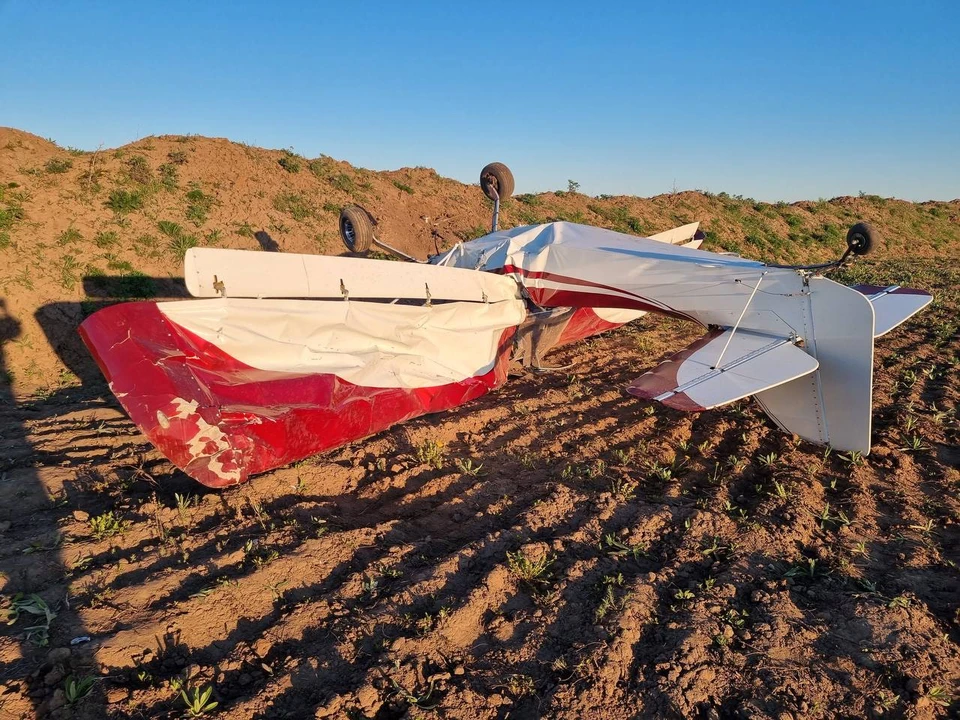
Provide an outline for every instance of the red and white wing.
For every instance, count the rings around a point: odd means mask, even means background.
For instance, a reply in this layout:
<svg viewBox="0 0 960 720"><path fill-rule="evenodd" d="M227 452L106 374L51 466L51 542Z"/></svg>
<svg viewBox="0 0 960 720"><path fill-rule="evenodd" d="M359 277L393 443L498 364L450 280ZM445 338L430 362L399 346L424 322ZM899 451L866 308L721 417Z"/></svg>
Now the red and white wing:
<svg viewBox="0 0 960 720"><path fill-rule="evenodd" d="M118 304L95 313L82 324L80 333L130 418L173 463L204 485L218 487L240 483L255 474L364 437L424 413L446 410L478 396L505 382L515 330L527 313L513 280L470 271L351 259L345 264L320 263L305 267L298 259L271 253L230 253L225 264L188 265L188 282L199 295L215 291L214 282L237 294L339 294L341 286L365 295L421 300L417 303L372 302L355 299L330 300L222 298L165 303L147 302ZM194 261L218 257L195 252ZM272 275L284 266L290 275ZM468 296L473 302L444 296Z"/></svg>

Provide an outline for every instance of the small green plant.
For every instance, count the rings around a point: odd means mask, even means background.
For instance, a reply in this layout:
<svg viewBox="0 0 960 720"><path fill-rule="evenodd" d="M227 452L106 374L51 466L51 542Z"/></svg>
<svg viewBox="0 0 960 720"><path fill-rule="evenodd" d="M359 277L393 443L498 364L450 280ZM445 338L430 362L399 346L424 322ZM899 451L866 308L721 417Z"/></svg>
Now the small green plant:
<svg viewBox="0 0 960 720"><path fill-rule="evenodd" d="M210 210L216 202L213 196L205 194L195 182L186 194L186 198L188 202L186 213L186 218L199 228L207 219L208 214Z"/></svg>
<svg viewBox="0 0 960 720"><path fill-rule="evenodd" d="M108 208L121 215L141 209L144 204L144 194L142 190L135 190L117 189L111 192L105 204Z"/></svg>
<svg viewBox="0 0 960 720"><path fill-rule="evenodd" d="M628 477L622 476L617 476L612 479L610 485L611 494L617 499L622 502L628 502L636 497L636 491L639 484Z"/></svg>
<svg viewBox="0 0 960 720"><path fill-rule="evenodd" d="M933 686L927 693L927 697L935 704L941 707L948 708L952 703L952 696L946 689L940 686Z"/></svg>
<svg viewBox="0 0 960 720"><path fill-rule="evenodd" d="M414 191L412 187L401 182L397 180L392 180L393 185L403 192L413 195Z"/></svg>
<svg viewBox="0 0 960 720"><path fill-rule="evenodd" d="M96 234L93 239L95 245L100 248L108 248L117 244L119 240L117 233L112 231L103 231Z"/></svg>
<svg viewBox="0 0 960 720"><path fill-rule="evenodd" d="M182 165L186 164L188 160L188 156L186 152L182 150L168 152L167 158L169 162L175 165Z"/></svg>
<svg viewBox="0 0 960 720"><path fill-rule="evenodd" d="M783 500L787 499L789 496L789 491L784 484L776 480L773 480L774 489L771 495Z"/></svg>
<svg viewBox="0 0 960 720"><path fill-rule="evenodd" d="M115 515L113 511L109 511L100 515L90 518L89 522L93 537L98 540L108 538L122 533L125 530L123 521Z"/></svg>
<svg viewBox="0 0 960 720"><path fill-rule="evenodd" d="M96 678L92 676L85 676L78 679L71 675L66 678L63 688L64 695L67 705L73 706L90 693L95 683Z"/></svg>
<svg viewBox="0 0 960 720"><path fill-rule="evenodd" d="M179 180L179 172L177 166L172 164L164 164L158 167L161 185L168 191L172 192L177 188Z"/></svg>
<svg viewBox="0 0 960 720"><path fill-rule="evenodd" d="M776 464L778 457L777 453L771 452L771 453L764 455L759 456L758 460L761 466L769 468Z"/></svg>
<svg viewBox="0 0 960 720"><path fill-rule="evenodd" d="M910 607L912 603L909 597L903 595L899 595L892 598L888 603L888 608L893 609L906 609Z"/></svg>
<svg viewBox="0 0 960 720"><path fill-rule="evenodd" d="M645 543L639 543L632 545L619 540L612 532L604 535L601 541L601 548L606 550L608 554L614 557L618 557L631 556L636 562L646 551L647 547Z"/></svg>
<svg viewBox="0 0 960 720"><path fill-rule="evenodd" d="M472 477L476 477L479 476L482 470L483 466L482 464L474 465L473 460L468 458L466 459L456 458L455 464L461 474Z"/></svg>
<svg viewBox="0 0 960 720"><path fill-rule="evenodd" d="M286 192L277 194L273 200L273 207L279 211L287 213L295 220L299 222L316 215L315 209L306 196L302 194Z"/></svg>
<svg viewBox="0 0 960 720"><path fill-rule="evenodd" d="M927 450L929 447L919 435L914 435L904 441L904 445L900 449L918 452Z"/></svg>
<svg viewBox="0 0 960 720"><path fill-rule="evenodd" d="M421 463L429 465L437 469L441 469L445 463L446 447L444 443L429 439L417 446L416 451L417 460Z"/></svg>
<svg viewBox="0 0 960 720"><path fill-rule="evenodd" d="M804 562L797 562L787 569L783 576L787 578L804 577L813 579L817 576L817 560L814 558L809 558Z"/></svg>
<svg viewBox="0 0 960 720"><path fill-rule="evenodd" d="M169 239L168 246L168 250L173 257L181 261L188 250L199 245L198 239L193 235L187 234L179 224L166 220L162 220L158 222L158 229Z"/></svg>
<svg viewBox="0 0 960 720"><path fill-rule="evenodd" d="M65 173L73 167L73 161L70 159L55 159L48 160L44 167L47 173L52 174L60 174Z"/></svg>
<svg viewBox="0 0 960 720"><path fill-rule="evenodd" d="M861 465L865 462L862 453L858 451L852 451L848 453L840 455L841 459L843 460L852 467L856 467ZM830 453L825 452L825 457Z"/></svg>
<svg viewBox="0 0 960 720"><path fill-rule="evenodd" d="M624 579L622 573L618 573L615 575L610 575L603 577L602 586L603 591L601 599L595 611L594 618L596 624L600 622L612 611L618 610L623 604L617 601L615 588L624 586Z"/></svg>
<svg viewBox="0 0 960 720"><path fill-rule="evenodd" d="M301 159L299 156L288 150L282 150L283 156L278 160L278 164L286 171L292 173L298 173L302 166Z"/></svg>
<svg viewBox="0 0 960 720"><path fill-rule="evenodd" d="M212 686L205 689L199 688L194 688L189 692L185 689L181 689L180 695L186 705L188 713L193 718L199 717L213 710L218 706L218 702L210 702L213 690Z"/></svg>
<svg viewBox="0 0 960 720"><path fill-rule="evenodd" d="M62 247L70 244L74 244L83 240L83 235L76 229L71 226L60 234L57 239L57 245Z"/></svg>
<svg viewBox="0 0 960 720"><path fill-rule="evenodd" d="M520 550L513 552L507 552L507 565L511 572L524 582L532 584L544 581L550 566L555 558L551 555L545 555L537 559L530 559Z"/></svg>
<svg viewBox="0 0 960 720"><path fill-rule="evenodd" d="M80 266L73 255L65 255L61 260L60 270L62 287L67 290L72 290L79 279L77 272Z"/></svg>
<svg viewBox="0 0 960 720"><path fill-rule="evenodd" d="M40 618L37 624L26 628L27 638L32 642L42 647L46 646L49 641L49 627L58 614L37 594L24 595L23 593L17 593L11 600L8 611L7 624L14 625L23 613Z"/></svg>

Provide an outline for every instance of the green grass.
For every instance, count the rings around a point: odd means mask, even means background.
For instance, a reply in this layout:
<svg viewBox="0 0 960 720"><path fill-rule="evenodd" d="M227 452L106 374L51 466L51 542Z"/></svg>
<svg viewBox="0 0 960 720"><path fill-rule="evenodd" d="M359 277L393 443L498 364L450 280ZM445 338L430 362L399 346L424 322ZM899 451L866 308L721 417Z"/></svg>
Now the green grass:
<svg viewBox="0 0 960 720"><path fill-rule="evenodd" d="M84 241L83 235L76 229L72 227L69 227L58 236L57 241L58 246L64 246Z"/></svg>
<svg viewBox="0 0 960 720"><path fill-rule="evenodd" d="M199 242L196 236L186 233L182 226L174 222L166 220L162 220L158 222L158 230L168 238L168 251L177 261L182 261L185 254L189 249L199 246Z"/></svg>
<svg viewBox="0 0 960 720"><path fill-rule="evenodd" d="M216 200L213 196L205 194L195 182L186 194L187 205L186 218L199 228L207 219L210 209L216 204Z"/></svg>
<svg viewBox="0 0 960 720"><path fill-rule="evenodd" d="M94 517L90 518L89 522L92 536L97 540L105 539L122 533L125 528L124 522L111 511Z"/></svg>
<svg viewBox="0 0 960 720"><path fill-rule="evenodd" d="M403 192L411 195L415 193L412 187L401 182L397 180L392 180L393 185Z"/></svg>
<svg viewBox="0 0 960 720"><path fill-rule="evenodd" d="M70 159L59 159L55 158L48 161L44 166L45 171L49 174L63 174L70 170L73 166L73 161Z"/></svg>
<svg viewBox="0 0 960 720"><path fill-rule="evenodd" d="M79 279L78 273L80 266L74 255L65 255L61 260L60 268L61 286L67 290L72 290L76 285Z"/></svg>
<svg viewBox="0 0 960 720"><path fill-rule="evenodd" d="M93 241L96 246L100 248L107 248L116 245L118 241L117 233L112 231L101 231L95 235Z"/></svg>
<svg viewBox="0 0 960 720"><path fill-rule="evenodd" d="M179 180L179 172L175 164L163 164L158 167L158 171L161 185L168 191L172 192L177 188Z"/></svg>
<svg viewBox="0 0 960 720"><path fill-rule="evenodd" d="M278 160L278 164L286 171L292 173L299 173L302 167L302 158L289 150L284 150L282 157Z"/></svg>
<svg viewBox="0 0 960 720"><path fill-rule="evenodd" d="M134 190L118 189L111 192L105 206L119 214L126 214L141 209L144 204L144 193L142 189Z"/></svg>
<svg viewBox="0 0 960 720"><path fill-rule="evenodd" d="M317 214L313 205L303 194L295 193L278 193L273 200L273 207L279 211L287 213L296 221L303 221Z"/></svg>

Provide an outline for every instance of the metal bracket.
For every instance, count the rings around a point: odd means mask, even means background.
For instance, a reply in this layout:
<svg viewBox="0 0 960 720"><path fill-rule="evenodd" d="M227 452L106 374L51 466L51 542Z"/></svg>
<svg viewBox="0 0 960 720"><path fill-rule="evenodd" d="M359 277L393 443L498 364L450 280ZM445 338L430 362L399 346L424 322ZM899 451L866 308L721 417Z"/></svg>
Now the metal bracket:
<svg viewBox="0 0 960 720"><path fill-rule="evenodd" d="M217 275L214 275L213 289L220 294L221 297L226 297L225 285L224 282L219 280Z"/></svg>
<svg viewBox="0 0 960 720"><path fill-rule="evenodd" d="M425 282L426 300L425 307L432 307L432 297L429 289L429 285Z"/></svg>
<svg viewBox="0 0 960 720"><path fill-rule="evenodd" d="M340 279L340 291L344 299L347 300L349 299L349 292L346 287L342 279Z"/></svg>

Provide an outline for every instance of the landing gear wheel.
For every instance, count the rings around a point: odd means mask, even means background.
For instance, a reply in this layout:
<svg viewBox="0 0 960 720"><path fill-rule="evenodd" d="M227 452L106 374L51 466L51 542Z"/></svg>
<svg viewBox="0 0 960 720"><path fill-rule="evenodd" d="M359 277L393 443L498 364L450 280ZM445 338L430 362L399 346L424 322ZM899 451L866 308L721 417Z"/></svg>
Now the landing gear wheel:
<svg viewBox="0 0 960 720"><path fill-rule="evenodd" d="M340 215L339 223L340 235L344 244L349 251L359 253L366 253L370 248L374 239L373 225L370 216L364 208L356 205L352 205L343 208Z"/></svg>
<svg viewBox="0 0 960 720"><path fill-rule="evenodd" d="M859 222L852 226L848 232L846 237L846 241L850 252L859 256L866 255L872 248L878 238L878 232L870 225L863 222Z"/></svg>
<svg viewBox="0 0 960 720"><path fill-rule="evenodd" d="M492 200L495 200L497 195L501 201L511 196L514 190L515 186L514 178L509 168L505 165L501 163L495 162L485 166L481 172L480 177L480 186L486 196ZM496 197L494 194L494 189L496 192Z"/></svg>

